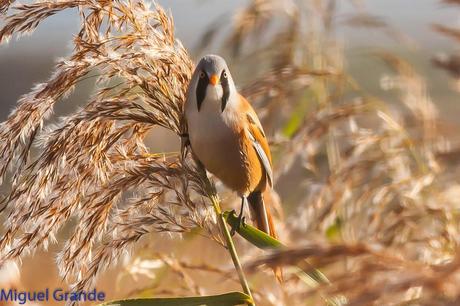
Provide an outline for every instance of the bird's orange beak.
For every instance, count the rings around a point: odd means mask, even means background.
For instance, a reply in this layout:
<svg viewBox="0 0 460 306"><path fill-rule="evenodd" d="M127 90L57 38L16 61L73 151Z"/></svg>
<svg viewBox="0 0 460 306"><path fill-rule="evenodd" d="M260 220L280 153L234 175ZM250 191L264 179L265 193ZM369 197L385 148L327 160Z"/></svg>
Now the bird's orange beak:
<svg viewBox="0 0 460 306"><path fill-rule="evenodd" d="M211 76L209 80L209 83L213 85L213 86L217 85L219 81L219 77L215 74L211 75Z"/></svg>

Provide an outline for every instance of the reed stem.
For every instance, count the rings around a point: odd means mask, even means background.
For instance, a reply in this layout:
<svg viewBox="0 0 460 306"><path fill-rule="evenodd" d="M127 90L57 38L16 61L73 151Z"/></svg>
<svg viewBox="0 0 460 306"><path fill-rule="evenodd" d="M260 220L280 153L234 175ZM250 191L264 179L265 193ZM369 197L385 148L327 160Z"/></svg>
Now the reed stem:
<svg viewBox="0 0 460 306"><path fill-rule="evenodd" d="M247 304L250 306L255 306L251 291L246 278L234 244L225 220L224 214L221 209L220 205L220 201L216 193L214 188L209 180L205 174L206 180L207 185L208 183L209 190L214 190L210 196L218 221L219 225L224 236L227 248L230 254L235 268L238 274L239 280L243 289L244 293L250 297L252 302Z"/></svg>

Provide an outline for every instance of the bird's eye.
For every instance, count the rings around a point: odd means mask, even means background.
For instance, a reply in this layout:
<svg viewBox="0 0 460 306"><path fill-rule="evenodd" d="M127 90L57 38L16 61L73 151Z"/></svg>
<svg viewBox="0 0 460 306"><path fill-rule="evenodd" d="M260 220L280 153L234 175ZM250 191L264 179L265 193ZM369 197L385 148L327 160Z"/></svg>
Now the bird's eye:
<svg viewBox="0 0 460 306"><path fill-rule="evenodd" d="M222 75L222 77L226 79L227 78L227 74L225 70Z"/></svg>
<svg viewBox="0 0 460 306"><path fill-rule="evenodd" d="M205 76L205 74L202 70L199 75L199 76L202 80Z"/></svg>

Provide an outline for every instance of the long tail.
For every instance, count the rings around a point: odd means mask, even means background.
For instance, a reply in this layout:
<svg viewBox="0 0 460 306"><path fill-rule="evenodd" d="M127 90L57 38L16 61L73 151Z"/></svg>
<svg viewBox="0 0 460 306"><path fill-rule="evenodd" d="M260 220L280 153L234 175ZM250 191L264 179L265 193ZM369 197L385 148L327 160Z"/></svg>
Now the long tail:
<svg viewBox="0 0 460 306"><path fill-rule="evenodd" d="M256 191L250 194L247 199L248 199L250 211L251 221L255 224L257 228L275 238L278 238L276 233L275 228L270 211L268 207L264 202L262 192Z"/></svg>
<svg viewBox="0 0 460 306"><path fill-rule="evenodd" d="M265 205L263 198L262 192L258 191L250 193L247 199L249 203L251 221L255 224L257 228L273 237L273 238L277 238L275 227L268 205ZM283 282L283 275L281 267L275 267L273 270L278 281Z"/></svg>

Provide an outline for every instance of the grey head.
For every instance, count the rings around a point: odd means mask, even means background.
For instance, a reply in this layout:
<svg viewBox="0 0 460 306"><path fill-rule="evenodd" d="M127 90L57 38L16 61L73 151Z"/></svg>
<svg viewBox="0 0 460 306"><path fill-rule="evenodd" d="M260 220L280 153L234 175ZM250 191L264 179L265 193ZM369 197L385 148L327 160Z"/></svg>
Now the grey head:
<svg viewBox="0 0 460 306"><path fill-rule="evenodd" d="M205 55L199 62L194 71L189 87L189 99L193 94L196 99L196 106L199 112L205 100L213 100L220 103L220 108L223 113L231 96L236 95L236 89L228 67L224 59L217 55Z"/></svg>

